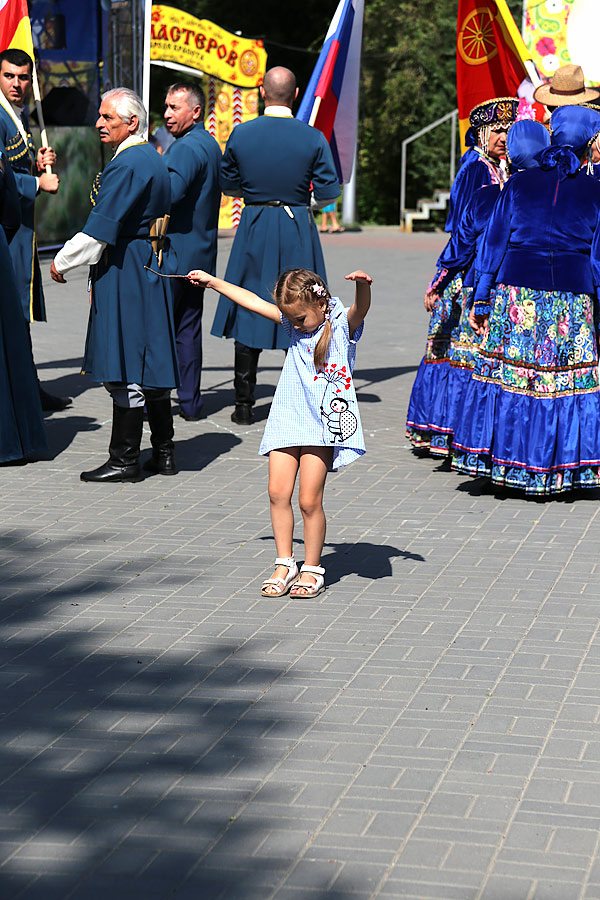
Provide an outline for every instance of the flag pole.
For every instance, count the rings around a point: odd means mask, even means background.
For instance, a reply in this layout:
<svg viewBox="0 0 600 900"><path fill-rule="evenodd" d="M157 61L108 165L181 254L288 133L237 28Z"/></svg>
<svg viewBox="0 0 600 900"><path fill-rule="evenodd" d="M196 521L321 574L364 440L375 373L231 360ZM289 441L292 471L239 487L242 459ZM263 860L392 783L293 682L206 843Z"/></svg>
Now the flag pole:
<svg viewBox="0 0 600 900"><path fill-rule="evenodd" d="M146 138L149 132L150 104L150 63L151 41L152 5L152 0L145 0L144 5L143 55L142 56L142 101L147 113L147 117Z"/></svg>
<svg viewBox="0 0 600 900"><path fill-rule="evenodd" d="M48 138L43 113L41 101L41 96L35 60L32 60L32 88L41 135L41 141L42 147L49 147ZM52 165L46 165L45 170L47 174L52 174Z"/></svg>
<svg viewBox="0 0 600 900"><path fill-rule="evenodd" d="M308 124L314 128L316 119L318 114L322 99L320 96L316 96Z"/></svg>
<svg viewBox="0 0 600 900"><path fill-rule="evenodd" d="M355 143L353 166L350 179L343 188L342 205L342 224L353 224L357 222L356 201L356 181L357 159L357 148Z"/></svg>

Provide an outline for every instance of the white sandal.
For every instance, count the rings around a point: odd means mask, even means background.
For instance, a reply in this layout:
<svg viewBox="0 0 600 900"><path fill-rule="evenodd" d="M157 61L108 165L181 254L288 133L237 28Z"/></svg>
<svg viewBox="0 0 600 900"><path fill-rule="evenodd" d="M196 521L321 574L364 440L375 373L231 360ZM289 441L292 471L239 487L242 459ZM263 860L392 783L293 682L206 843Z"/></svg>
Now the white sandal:
<svg viewBox="0 0 600 900"><path fill-rule="evenodd" d="M261 590L261 595L268 597L274 598L283 596L287 594L291 587L297 580L299 576L297 564L294 558L276 558L275 562L276 566L284 566L288 568L288 575L284 578L273 578L264 581ZM266 591L265 588L271 585L279 589L275 591Z"/></svg>
<svg viewBox="0 0 600 900"><path fill-rule="evenodd" d="M300 576L305 572L315 575L315 583L305 582L300 580L296 581L295 588L304 590L301 594L298 590L291 592L290 596L297 597L315 597L325 590L325 568L318 566L314 566L303 564L300 570Z"/></svg>

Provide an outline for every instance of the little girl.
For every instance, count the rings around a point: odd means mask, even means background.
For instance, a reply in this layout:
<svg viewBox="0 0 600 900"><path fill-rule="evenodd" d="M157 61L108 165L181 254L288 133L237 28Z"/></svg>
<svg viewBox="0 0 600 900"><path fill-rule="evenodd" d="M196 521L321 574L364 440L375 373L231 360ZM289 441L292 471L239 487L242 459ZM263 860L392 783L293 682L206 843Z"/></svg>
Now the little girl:
<svg viewBox="0 0 600 900"><path fill-rule="evenodd" d="M275 573L263 583L261 594L277 598L284 595L315 597L325 589L324 568L319 565L325 537L326 521L322 503L326 473L348 464L366 452L352 377L356 348L370 304L372 278L362 271L351 272L345 279L355 282L355 301L350 309L346 309L338 298L332 298L321 277L305 268L285 271L280 277L274 292L275 305L242 288L200 271L190 271L187 277L192 283L211 288L239 305L281 324L290 339L290 345L269 414L259 453L269 456L269 493L272 524L277 553ZM291 498L299 471L299 504L304 522L305 562L299 573L293 554L293 516Z"/></svg>

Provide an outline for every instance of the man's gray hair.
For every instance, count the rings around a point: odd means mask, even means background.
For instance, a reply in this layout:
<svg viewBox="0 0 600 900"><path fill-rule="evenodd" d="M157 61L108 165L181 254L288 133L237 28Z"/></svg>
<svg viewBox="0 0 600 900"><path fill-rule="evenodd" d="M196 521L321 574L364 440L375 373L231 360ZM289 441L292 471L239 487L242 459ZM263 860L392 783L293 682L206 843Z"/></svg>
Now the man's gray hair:
<svg viewBox="0 0 600 900"><path fill-rule="evenodd" d="M116 113L124 122L128 123L133 115L138 116L138 126L134 134L141 135L145 133L147 122L147 114L141 98L133 91L124 87L118 87L104 93L101 98L103 102L105 100L110 100L114 101Z"/></svg>

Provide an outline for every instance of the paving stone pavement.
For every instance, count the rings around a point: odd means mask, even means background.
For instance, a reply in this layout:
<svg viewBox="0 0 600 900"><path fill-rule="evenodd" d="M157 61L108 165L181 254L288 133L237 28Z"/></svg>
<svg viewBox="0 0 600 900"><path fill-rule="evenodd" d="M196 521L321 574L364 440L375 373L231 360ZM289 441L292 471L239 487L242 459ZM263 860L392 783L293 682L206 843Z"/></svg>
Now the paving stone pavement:
<svg viewBox="0 0 600 900"><path fill-rule="evenodd" d="M368 450L366 457L330 479L326 493L329 527L325 558L329 589L316 599L262 599L258 590L275 557L268 516L265 461L256 452L283 355L263 354L256 425L242 430L228 420L232 398L232 344L206 337L206 421L176 424L178 477L148 477L141 485L84 485L78 473L103 461L110 436L109 395L78 373L88 310L84 272L62 287L51 284L44 264L50 324L33 328L36 358L49 389L74 396L73 408L46 419L54 458L24 467L0 467L2 703L0 893L3 900L138 900L384 900L600 900L600 811L598 491L547 502L493 494L407 449L403 425L409 392L424 345L426 322L421 297L444 236L368 230L324 239L331 289L351 300L342 275L359 265L375 276L374 301L359 348L356 377ZM231 241L225 239L219 252L222 271ZM216 302L207 300L207 326Z"/></svg>

